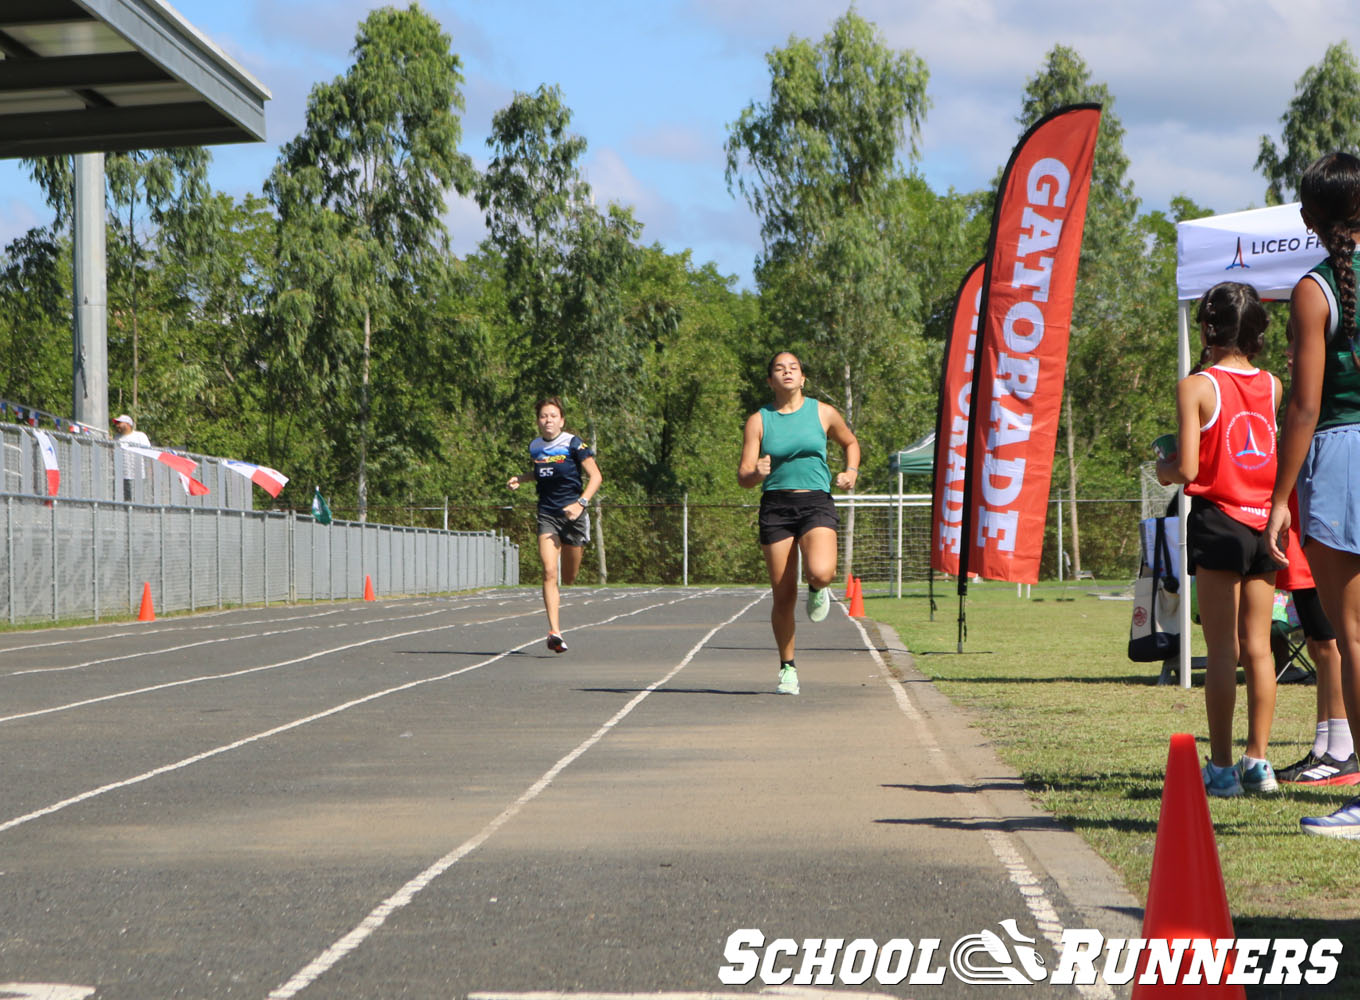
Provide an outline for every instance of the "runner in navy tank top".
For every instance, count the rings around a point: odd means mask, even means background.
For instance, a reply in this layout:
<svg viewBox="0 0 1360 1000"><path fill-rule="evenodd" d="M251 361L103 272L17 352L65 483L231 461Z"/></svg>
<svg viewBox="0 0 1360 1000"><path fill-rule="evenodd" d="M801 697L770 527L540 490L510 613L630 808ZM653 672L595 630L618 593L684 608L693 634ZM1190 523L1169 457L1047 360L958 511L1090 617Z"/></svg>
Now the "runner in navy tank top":
<svg viewBox="0 0 1360 1000"><path fill-rule="evenodd" d="M561 633L559 573L563 584L572 585L578 573L589 534L589 519L585 509L602 484L602 477L592 450L577 437L564 430L564 407L559 397L548 397L535 404L539 435L530 445L533 478L538 492L538 545L543 567L542 593L549 626L546 647L558 654L566 651L567 645ZM506 484L516 491L521 484L521 476L513 475ZM582 485L583 471L587 481Z"/></svg>

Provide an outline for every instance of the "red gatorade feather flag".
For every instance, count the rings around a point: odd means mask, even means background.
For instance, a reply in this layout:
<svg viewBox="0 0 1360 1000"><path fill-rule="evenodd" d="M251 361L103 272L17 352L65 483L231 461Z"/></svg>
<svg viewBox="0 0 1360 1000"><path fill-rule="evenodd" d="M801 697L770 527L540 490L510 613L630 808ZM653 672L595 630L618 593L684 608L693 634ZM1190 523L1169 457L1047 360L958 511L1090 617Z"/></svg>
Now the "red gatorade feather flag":
<svg viewBox="0 0 1360 1000"><path fill-rule="evenodd" d="M959 571L959 554L962 526L969 416L980 299L985 261L980 261L969 270L960 287L954 306L948 339L945 346L937 415L932 496L932 542L931 565L937 571L957 575Z"/></svg>
<svg viewBox="0 0 1360 1000"><path fill-rule="evenodd" d="M1014 150L999 189L980 308L981 328L975 361L962 532L961 572L1001 581L1033 583L1038 577L1065 374L1073 300L1101 108L1093 104L1070 106L1051 113L1031 128Z"/></svg>

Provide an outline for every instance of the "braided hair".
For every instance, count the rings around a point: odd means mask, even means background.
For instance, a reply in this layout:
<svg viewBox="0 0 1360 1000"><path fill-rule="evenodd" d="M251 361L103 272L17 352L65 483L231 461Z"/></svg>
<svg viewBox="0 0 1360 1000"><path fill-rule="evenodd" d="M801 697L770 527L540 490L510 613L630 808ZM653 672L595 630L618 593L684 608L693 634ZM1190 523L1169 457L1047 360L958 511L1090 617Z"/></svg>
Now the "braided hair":
<svg viewBox="0 0 1360 1000"><path fill-rule="evenodd" d="M1301 205L1307 221L1327 250L1338 288L1341 312L1339 333L1348 338L1353 355L1360 364L1360 340L1356 328L1357 281L1353 264L1356 242L1353 234L1360 229L1360 159L1346 152L1335 152L1323 155L1307 168L1300 179L1299 190Z"/></svg>
<svg viewBox="0 0 1360 1000"><path fill-rule="evenodd" d="M1206 346L1238 351L1249 359L1263 350L1269 317L1253 285L1225 280L1204 292L1197 307L1196 321L1203 325Z"/></svg>

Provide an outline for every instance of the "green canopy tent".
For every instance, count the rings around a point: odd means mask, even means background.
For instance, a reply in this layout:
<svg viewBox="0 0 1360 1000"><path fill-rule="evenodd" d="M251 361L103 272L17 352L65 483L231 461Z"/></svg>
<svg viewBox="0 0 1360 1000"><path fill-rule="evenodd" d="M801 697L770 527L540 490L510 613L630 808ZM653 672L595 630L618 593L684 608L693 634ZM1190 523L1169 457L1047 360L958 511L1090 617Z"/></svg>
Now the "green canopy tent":
<svg viewBox="0 0 1360 1000"><path fill-rule="evenodd" d="M934 468L935 432L932 430L918 440L890 456L890 472L897 474L897 504L898 510L897 523L898 548L896 594L899 599L902 595L902 555L903 509L906 499L904 492L904 479L908 476L931 476ZM930 588L930 600L932 613L934 609L933 580L933 570L929 572ZM929 495L912 497L914 501L929 500ZM921 505L913 502L913 506Z"/></svg>
<svg viewBox="0 0 1360 1000"><path fill-rule="evenodd" d="M890 460L890 470L899 476L899 494L901 491L901 476L920 474L928 475L933 471L935 432L931 431L917 441L893 454Z"/></svg>

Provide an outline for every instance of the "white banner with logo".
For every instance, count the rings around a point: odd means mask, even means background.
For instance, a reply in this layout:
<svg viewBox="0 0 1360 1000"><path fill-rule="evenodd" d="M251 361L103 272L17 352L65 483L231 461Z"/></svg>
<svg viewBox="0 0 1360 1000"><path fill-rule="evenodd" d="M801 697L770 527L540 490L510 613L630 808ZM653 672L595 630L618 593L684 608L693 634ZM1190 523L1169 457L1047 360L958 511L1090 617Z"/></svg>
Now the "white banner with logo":
<svg viewBox="0 0 1360 1000"><path fill-rule="evenodd" d="M1254 286L1263 299L1286 299L1299 278L1328 255L1315 235L1307 230L1300 215L1298 202L1285 205L1233 213L1177 223L1177 274L1178 298L1182 300L1196 299L1212 286L1226 280L1243 282Z"/></svg>

